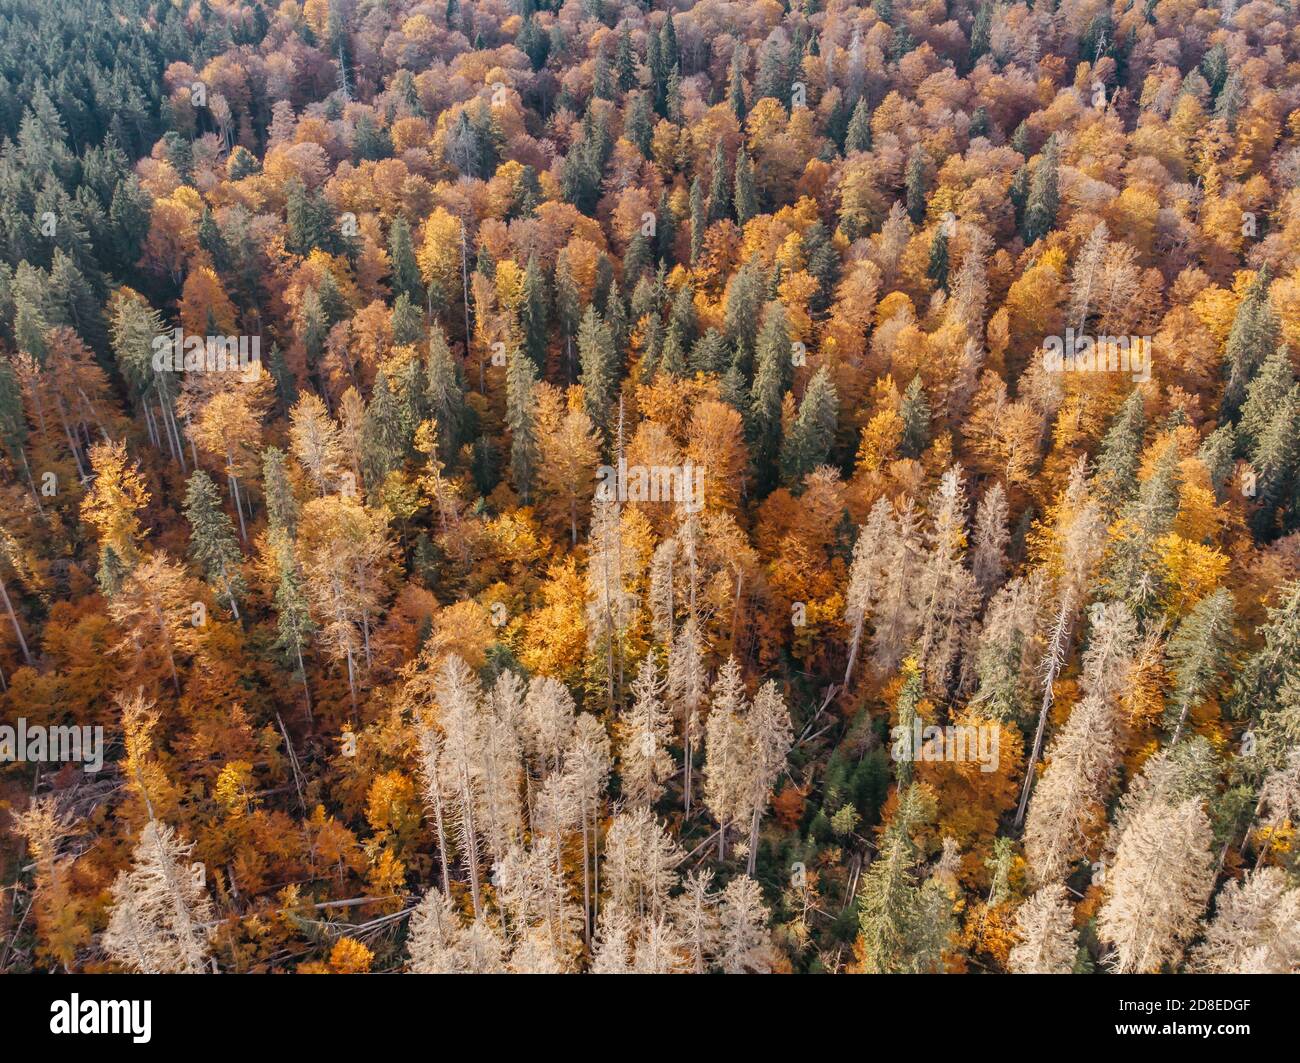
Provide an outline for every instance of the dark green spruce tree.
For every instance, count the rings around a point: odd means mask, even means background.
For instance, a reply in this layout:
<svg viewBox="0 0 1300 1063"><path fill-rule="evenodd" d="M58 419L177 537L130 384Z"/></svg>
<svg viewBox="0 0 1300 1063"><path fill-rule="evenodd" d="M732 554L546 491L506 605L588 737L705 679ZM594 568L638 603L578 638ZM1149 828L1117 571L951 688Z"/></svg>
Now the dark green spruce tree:
<svg viewBox="0 0 1300 1063"><path fill-rule="evenodd" d="M801 401L797 415L782 443L780 458L783 481L786 486L797 489L814 469L827 462L836 432L839 403L835 387L824 365L812 377Z"/></svg>
<svg viewBox="0 0 1300 1063"><path fill-rule="evenodd" d="M243 556L238 545L233 524L223 509L217 488L209 475L200 468L190 476L184 501L184 514L191 527L190 556L203 570L206 580L218 598L227 602L235 619L240 620L238 600L246 591L242 573Z"/></svg>

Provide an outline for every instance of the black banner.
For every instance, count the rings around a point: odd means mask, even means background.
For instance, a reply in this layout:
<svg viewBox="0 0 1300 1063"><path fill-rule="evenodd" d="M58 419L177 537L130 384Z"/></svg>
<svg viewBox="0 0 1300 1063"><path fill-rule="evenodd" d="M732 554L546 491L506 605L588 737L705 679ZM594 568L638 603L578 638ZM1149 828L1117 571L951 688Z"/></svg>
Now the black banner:
<svg viewBox="0 0 1300 1063"><path fill-rule="evenodd" d="M693 1055L712 1043L732 1054L748 1048L767 1056L787 1043L796 1052L843 1037L905 1037L921 1045L993 1048L1009 1038L1042 1037L1040 1044L1154 1043L1178 1044L1279 1039L1293 1032L1296 984L1281 977L1217 976L1132 976L990 977L974 976L712 977L702 986L686 978L548 977L495 977L490 984L473 977L368 976L11 976L0 983L0 999L18 1041L87 1048L109 1040L129 1052L186 1047L202 1042L241 1047L363 1049L419 1036L425 1044L451 1047L459 1040L497 1048L560 1043L575 1024L585 1040L596 1030L647 1023L645 1044L690 1036Z"/></svg>

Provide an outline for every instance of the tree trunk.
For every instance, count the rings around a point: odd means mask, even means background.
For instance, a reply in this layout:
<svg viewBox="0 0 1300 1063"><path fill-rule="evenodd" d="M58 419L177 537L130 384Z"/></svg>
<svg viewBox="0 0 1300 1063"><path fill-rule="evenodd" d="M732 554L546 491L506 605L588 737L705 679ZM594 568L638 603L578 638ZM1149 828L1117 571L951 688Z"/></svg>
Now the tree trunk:
<svg viewBox="0 0 1300 1063"><path fill-rule="evenodd" d="M584 934L585 942L590 948L591 940L590 880L588 860L588 834L586 800L584 792L580 811L582 831L583 861L583 902Z"/></svg>
<svg viewBox="0 0 1300 1063"><path fill-rule="evenodd" d="M685 718L684 735L684 818L689 818L691 809L692 771L692 748L691 735L694 719L694 713L691 709Z"/></svg>
<svg viewBox="0 0 1300 1063"><path fill-rule="evenodd" d="M434 806L435 822L443 891L445 896L450 897L449 875L448 866L449 860L441 793L437 779L430 780Z"/></svg>
<svg viewBox="0 0 1300 1063"><path fill-rule="evenodd" d="M844 680L844 690L848 690L860 645L865 619L865 611L863 616L856 622L851 636L850 645Z"/></svg>
<svg viewBox="0 0 1300 1063"><path fill-rule="evenodd" d="M14 609L4 581L0 578L0 595L18 641L25 663L29 666L33 665L32 659L29 648Z"/></svg>
<svg viewBox="0 0 1300 1063"><path fill-rule="evenodd" d="M239 522L241 539L245 544L248 540L243 511L242 509L238 481L233 469L232 456L227 448L227 464L226 469L229 483Z"/></svg>
<svg viewBox="0 0 1300 1063"><path fill-rule="evenodd" d="M466 835L466 858L471 881L471 893L475 919L480 918L482 913L478 848L473 816L473 797L471 793L467 768L462 765L461 802Z"/></svg>
<svg viewBox="0 0 1300 1063"><path fill-rule="evenodd" d="M1025 779L1014 823L1017 828L1023 825L1028 803L1034 780L1034 773L1042 748L1048 716L1054 699L1053 684L1063 665L1069 636L1069 617L1073 599L1073 591L1067 591L1061 602L1051 642L1045 659L1044 686L1039 716L1029 759L1027 763Z"/></svg>
<svg viewBox="0 0 1300 1063"><path fill-rule="evenodd" d="M309 686L305 670L305 666L302 654L301 641L296 641L295 647L299 670L303 684L306 702L306 707L309 723L314 723L314 718L312 710L312 704Z"/></svg>

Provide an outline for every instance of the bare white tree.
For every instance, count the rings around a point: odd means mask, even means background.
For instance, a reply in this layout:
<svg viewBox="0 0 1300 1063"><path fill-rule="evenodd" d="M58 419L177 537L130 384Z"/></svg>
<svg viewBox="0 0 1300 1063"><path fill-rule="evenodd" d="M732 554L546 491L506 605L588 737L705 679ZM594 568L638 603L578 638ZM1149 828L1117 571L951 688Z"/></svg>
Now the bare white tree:
<svg viewBox="0 0 1300 1063"><path fill-rule="evenodd" d="M692 802L694 761L697 747L702 736L701 711L707 698L707 677L704 662L705 643L699 624L694 617L689 617L676 633L669 648L667 679L667 699L680 723L684 762L683 805L685 815L690 816Z"/></svg>
<svg viewBox="0 0 1300 1063"><path fill-rule="evenodd" d="M1073 913L1068 901L1065 887L1060 883L1053 883L1042 887L1020 906L1016 914L1016 928L1021 941L1010 950L1008 963L1011 971L1018 974L1067 974L1072 972L1077 950L1077 934L1073 925Z"/></svg>
<svg viewBox="0 0 1300 1063"><path fill-rule="evenodd" d="M1062 880L1074 863L1086 856L1089 845L1105 822L1105 800L1114 781L1120 756L1115 710L1101 697L1090 695L1074 706L1066 723L1048 749L1047 764L1030 805L1024 836L1025 851L1033 881L1041 886Z"/></svg>
<svg viewBox="0 0 1300 1063"><path fill-rule="evenodd" d="M699 869L687 875L683 883L685 889L674 901L675 921L684 933L691 969L694 973L703 974L709 969L719 944L720 930L718 912L719 895L711 891L714 874L710 869Z"/></svg>
<svg viewBox="0 0 1300 1063"><path fill-rule="evenodd" d="M139 973L203 973L209 965L209 938L214 920L213 910L202 876L202 865L191 866L192 844L183 842L169 826L151 818L143 827L133 853L131 870L120 872L114 882L108 926L103 937L103 947L112 960Z"/></svg>
<svg viewBox="0 0 1300 1063"><path fill-rule="evenodd" d="M946 694L961 641L978 603L978 593L973 577L964 564L966 501L960 465L955 465L945 472L930 501L933 518L932 528L926 537L929 549L922 565L919 584L915 589L919 606L920 643L917 656L929 690L936 694Z"/></svg>
<svg viewBox="0 0 1300 1063"><path fill-rule="evenodd" d="M665 687L653 654L648 654L643 661L632 686L633 704L618 722L618 767L624 799L631 805L652 806L664 792L664 780L674 772L675 764L668 748L671 737L671 719L662 698Z"/></svg>
<svg viewBox="0 0 1300 1063"><path fill-rule="evenodd" d="M460 657L452 655L446 659L436 682L436 694L444 736L437 770L443 786L451 795L459 850L463 857L470 880L472 901L476 919L482 918L484 911L481 886L483 853L479 825L479 811L482 800L481 750L483 721L479 710L480 690L478 679Z"/></svg>
<svg viewBox="0 0 1300 1063"><path fill-rule="evenodd" d="M786 761L793 743L793 732L788 708L774 680L768 680L760 689L744 722L748 735L748 743L752 751L748 767L750 776L747 802L750 808L750 826L747 873L752 876L754 872L761 818L773 797L775 785L786 765Z"/></svg>
<svg viewBox="0 0 1300 1063"><path fill-rule="evenodd" d="M767 973L771 970L772 944L767 927L769 912L762 899L761 889L755 880L746 875L734 878L722 892L719 908L720 945L717 962L724 973Z"/></svg>
<svg viewBox="0 0 1300 1063"><path fill-rule="evenodd" d="M689 962L685 937L665 914L657 917L645 919L636 945L633 972L640 974L679 974L689 971Z"/></svg>
<svg viewBox="0 0 1300 1063"><path fill-rule="evenodd" d="M849 632L847 661L844 682L846 689L851 681L866 623L875 600L887 576L885 545L892 538L894 527L892 503L882 496L872 508L866 524L861 527L855 544L845 599L845 622Z"/></svg>
<svg viewBox="0 0 1300 1063"><path fill-rule="evenodd" d="M1108 894L1098 914L1099 935L1113 950L1107 962L1120 973L1156 972L1164 965L1177 962L1187 941L1195 934L1213 884L1216 864L1209 850L1212 832L1200 799L1193 798L1174 805L1157 796L1143 802L1133 813L1122 833L1107 882Z"/></svg>
<svg viewBox="0 0 1300 1063"><path fill-rule="evenodd" d="M1236 974L1240 973L1283 974L1300 972L1300 889L1290 885L1285 872L1274 866L1249 873L1242 882L1227 882L1217 897L1215 917L1205 925L1204 940L1192 949L1188 970L1200 973Z"/></svg>
<svg viewBox="0 0 1300 1063"><path fill-rule="evenodd" d="M606 907L602 913L594 948L590 972L594 974L632 974L632 964L635 930L630 912L620 906Z"/></svg>
<svg viewBox="0 0 1300 1063"><path fill-rule="evenodd" d="M725 858L725 840L727 827L745 814L749 785L749 733L744 721L749 709L737 661L732 657L725 662L714 683L711 708L706 728L704 797L706 805L719 825L719 859Z"/></svg>
<svg viewBox="0 0 1300 1063"><path fill-rule="evenodd" d="M887 575L876 603L871 644L873 665L881 676L896 670L904 655L911 646L919 625L918 608L918 585L924 554L921 535L920 516L909 498L896 515L892 534L882 548L885 571Z"/></svg>
<svg viewBox="0 0 1300 1063"><path fill-rule="evenodd" d="M592 924L596 914L593 908L599 891L598 854L598 830L605 790L610 775L611 745L605 728L595 716L585 713L578 716L572 742L565 754L564 777L566 788L577 811L583 854L583 905L585 938L590 944Z"/></svg>
<svg viewBox="0 0 1300 1063"><path fill-rule="evenodd" d="M675 841L647 808L640 807L614 815L606 837L604 870L607 889L607 906L623 907L638 921L646 917L656 917L665 910L678 877L674 869L683 854Z"/></svg>
<svg viewBox="0 0 1300 1063"><path fill-rule="evenodd" d="M1008 526L1008 505L1005 491L1000 482L994 482L984 493L976 510L971 549L971 569L982 598L987 600L1001 584L1008 565L1006 550L1010 538Z"/></svg>

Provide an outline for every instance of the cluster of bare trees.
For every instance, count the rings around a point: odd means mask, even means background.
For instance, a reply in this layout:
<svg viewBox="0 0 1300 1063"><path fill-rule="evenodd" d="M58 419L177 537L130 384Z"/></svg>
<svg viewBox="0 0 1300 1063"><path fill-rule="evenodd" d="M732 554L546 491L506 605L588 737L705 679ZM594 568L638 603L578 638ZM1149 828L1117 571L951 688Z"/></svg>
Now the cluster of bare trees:
<svg viewBox="0 0 1300 1063"><path fill-rule="evenodd" d="M681 875L689 859L653 809L676 767L672 721L661 697L665 685L653 656L645 659L632 686L633 704L615 721L616 745L599 717L579 710L565 685L542 676L525 683L515 672L503 671L487 691L461 658L450 655L431 677L425 670L408 680L402 697L417 738L424 796L436 837L442 884L429 889L412 920L410 946L412 971L564 971L576 969L589 951L591 969L607 972L764 968L767 912L757 885L747 874L736 877L721 891L712 890L713 871L702 869ZM737 821L748 830L751 853L757 845L758 825L791 743L789 713L774 684L766 684L750 704L734 661L728 661L714 687L705 756L706 802L719 822L718 837ZM468 885L469 912L452 898Z"/></svg>

